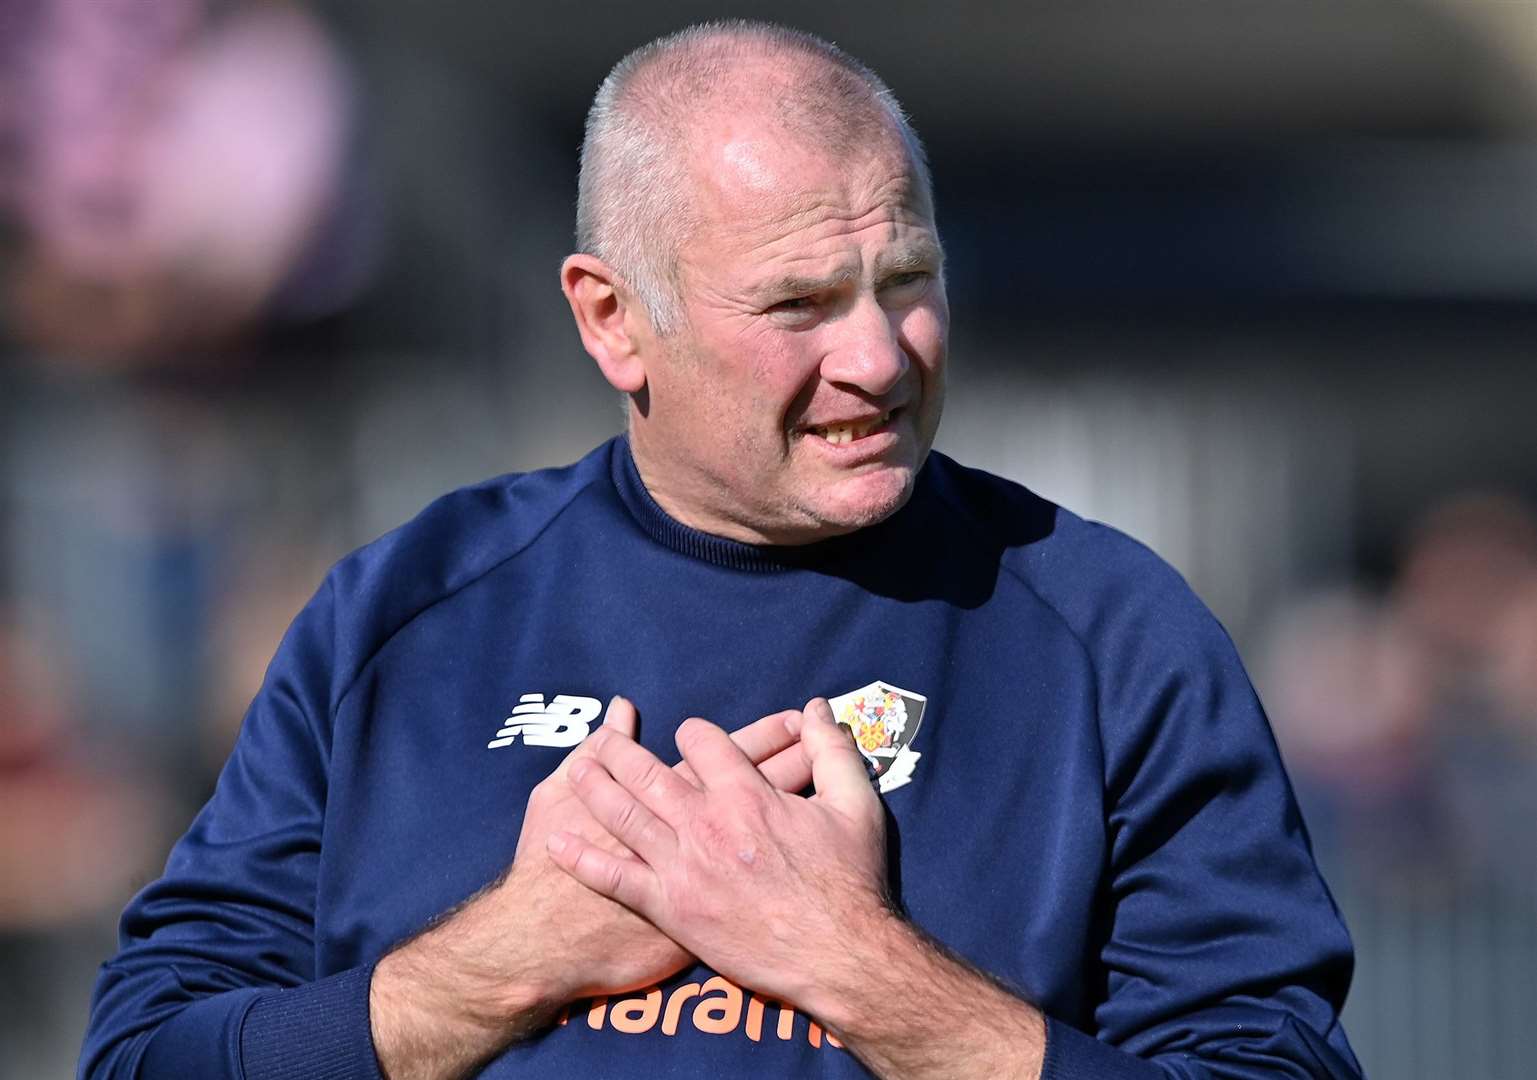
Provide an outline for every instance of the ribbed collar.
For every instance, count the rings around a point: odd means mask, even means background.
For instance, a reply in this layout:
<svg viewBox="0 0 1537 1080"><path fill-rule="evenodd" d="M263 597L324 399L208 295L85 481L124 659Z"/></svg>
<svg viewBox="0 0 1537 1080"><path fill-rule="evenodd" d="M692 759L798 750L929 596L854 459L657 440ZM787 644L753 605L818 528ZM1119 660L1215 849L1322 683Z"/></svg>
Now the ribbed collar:
<svg viewBox="0 0 1537 1080"><path fill-rule="evenodd" d="M643 530L657 543L695 559L735 570L750 572L775 572L793 569L829 569L856 553L865 554L879 546L898 518L905 516L906 508L881 523L852 533L804 545L757 545L740 542L691 528L671 517L654 499L639 474L627 436L616 437L611 456L612 478L622 501Z"/></svg>

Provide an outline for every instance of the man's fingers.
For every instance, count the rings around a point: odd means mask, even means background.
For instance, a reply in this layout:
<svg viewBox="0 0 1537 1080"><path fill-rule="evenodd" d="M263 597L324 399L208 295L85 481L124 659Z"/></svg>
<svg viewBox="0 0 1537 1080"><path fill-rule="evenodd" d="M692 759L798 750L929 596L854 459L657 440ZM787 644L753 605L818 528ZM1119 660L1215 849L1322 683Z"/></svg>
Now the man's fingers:
<svg viewBox="0 0 1537 1080"><path fill-rule="evenodd" d="M790 730L786 721L799 716L797 710L785 710L764 717L730 734L730 738L752 763L761 764L797 742L799 736Z"/></svg>
<svg viewBox="0 0 1537 1080"><path fill-rule="evenodd" d="M644 747L619 732L605 727L589 740L593 747L592 758L603 766L620 787L639 800L654 814L666 822L677 822L687 813L686 802L699 794L696 788ZM575 767L571 779L576 780Z"/></svg>
<svg viewBox="0 0 1537 1080"><path fill-rule="evenodd" d="M597 759L576 762L571 768L571 786L588 811L615 839L648 862L664 862L677 847L678 836L667 823L653 813L633 792L626 790Z"/></svg>
<svg viewBox="0 0 1537 1080"><path fill-rule="evenodd" d="M633 703L625 697L616 695L610 701L606 711L603 726L620 732L630 739L635 739L638 721L637 711Z"/></svg>
<svg viewBox="0 0 1537 1080"><path fill-rule="evenodd" d="M733 786L758 786L765 782L754 764L720 727L706 720L695 717L683 721L675 735L675 743L704 790Z"/></svg>
<svg viewBox="0 0 1537 1080"><path fill-rule="evenodd" d="M810 767L817 795L822 799L850 817L869 817L872 813L879 815L879 801L870 783L864 761L847 730L835 723L830 706L825 699L817 698L807 703L801 735L801 748Z"/></svg>
<svg viewBox="0 0 1537 1080"><path fill-rule="evenodd" d="M558 832L548 838L546 847L553 862L583 885L644 915L649 908L658 887L654 871L639 859L606 852L580 836L566 832Z"/></svg>
<svg viewBox="0 0 1537 1080"><path fill-rule="evenodd" d="M780 791L792 794L800 792L812 782L811 766L798 743L785 748L758 766L759 771L772 786Z"/></svg>
<svg viewBox="0 0 1537 1080"><path fill-rule="evenodd" d="M731 739L751 761L757 764L771 784L785 791L798 791L810 782L810 773L798 748L799 711L785 710L764 717L730 734ZM673 767L676 773L696 788L702 787L692 767L684 760ZM806 775L796 781L802 771Z"/></svg>
<svg viewBox="0 0 1537 1080"><path fill-rule="evenodd" d="M745 757L770 785L781 791L797 793L813 781L810 759L799 746L803 713L797 710L785 710L763 717L728 735L740 755L731 755L711 736L695 753L716 764L710 766L718 784L733 776L744 780L737 757ZM599 756L617 781L638 795L664 820L676 820L677 805L687 793L659 776L660 761L632 741L636 730L637 711L630 700L617 696L609 704L602 729L617 731L628 738L610 741L600 737L582 743L562 764L559 771L564 774L580 757ZM705 787L686 751L684 759L670 769L671 774L695 790ZM694 722L719 731L716 726L695 718L679 726L679 749L683 751L684 727ZM832 712L827 707L826 718L830 721Z"/></svg>
<svg viewBox="0 0 1537 1080"><path fill-rule="evenodd" d="M601 729L612 729L621 733L631 739L635 738L638 717L634 704L626 698L616 695L609 702ZM591 754L592 748L589 741L584 740L564 757L552 774L556 777L565 777L576 761Z"/></svg>

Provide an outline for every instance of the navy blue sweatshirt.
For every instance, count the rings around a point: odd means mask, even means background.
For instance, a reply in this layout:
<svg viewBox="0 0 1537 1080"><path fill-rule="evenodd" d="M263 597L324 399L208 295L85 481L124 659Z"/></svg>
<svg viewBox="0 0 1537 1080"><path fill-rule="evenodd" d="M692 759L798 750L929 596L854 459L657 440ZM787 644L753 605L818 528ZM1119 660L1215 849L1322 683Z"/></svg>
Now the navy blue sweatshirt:
<svg viewBox="0 0 1537 1080"><path fill-rule="evenodd" d="M1319 874L1263 714L1229 639L1174 571L1113 529L1083 521L1015 485L931 454L908 505L879 526L803 548L757 548L693 531L667 516L644 489L622 437L569 468L501 478L445 496L410 523L338 563L284 638L211 800L173 850L164 875L133 900L122 919L120 952L101 969L81 1064L82 1078L377 1079L367 1008L371 966L386 950L497 876L512 859L528 794L585 731L595 703L622 692L639 706L642 743L670 762L680 719L701 714L732 730L770 712L883 681L925 699L910 781L888 791L891 889L913 922L1048 1014L1047 1079L1360 1075L1337 1017L1353 963L1348 938ZM549 1032L507 1049L483 1076L866 1076L860 1064L809 1018L699 967L617 999L575 1003Z"/></svg>

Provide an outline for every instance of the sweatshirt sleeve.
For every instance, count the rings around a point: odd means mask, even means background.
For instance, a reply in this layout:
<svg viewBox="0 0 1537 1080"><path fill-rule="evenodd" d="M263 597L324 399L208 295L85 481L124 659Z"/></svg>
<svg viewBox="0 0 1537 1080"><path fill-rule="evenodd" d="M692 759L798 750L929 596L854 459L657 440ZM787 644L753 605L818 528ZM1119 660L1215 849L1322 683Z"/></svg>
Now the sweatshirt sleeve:
<svg viewBox="0 0 1537 1080"><path fill-rule="evenodd" d="M79 1071L80 1080L154 1080L194 1076L208 1080L378 1080L368 1017L369 967L315 978L314 908L326 793L337 650L332 583L330 579L294 622L271 665L211 799L169 856L164 875L132 900L120 923L119 952L103 966L97 981Z"/></svg>
<svg viewBox="0 0 1537 1080"><path fill-rule="evenodd" d="M1096 666L1108 817L1108 934L1099 956L1104 997L1094 1012L1095 1030L1088 1035L1053 1020L1049 1028L1045 1080L1187 1078L1358 1080L1361 1072L1338 1020L1354 961L1344 925L1314 862L1302 820L1258 700L1226 633L1171 569L1137 545L1114 589L1074 615Z"/></svg>

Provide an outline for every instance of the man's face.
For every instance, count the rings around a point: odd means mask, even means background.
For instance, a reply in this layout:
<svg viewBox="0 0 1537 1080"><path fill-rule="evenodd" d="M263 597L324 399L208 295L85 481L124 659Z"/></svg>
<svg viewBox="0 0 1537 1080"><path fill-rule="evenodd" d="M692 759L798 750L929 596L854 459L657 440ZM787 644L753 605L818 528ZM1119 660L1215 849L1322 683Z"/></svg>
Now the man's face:
<svg viewBox="0 0 1537 1080"><path fill-rule="evenodd" d="M896 135L841 159L793 142L748 121L723 119L710 130L694 160L701 223L679 251L679 282L686 322L678 332L655 343L661 354L647 369L648 410L632 435L644 479L662 506L691 526L750 542L802 543L879 522L904 504L934 439L941 411L948 318L939 241L929 208Z"/></svg>

